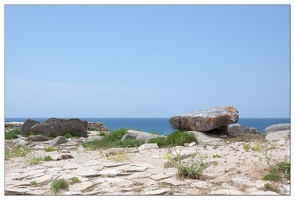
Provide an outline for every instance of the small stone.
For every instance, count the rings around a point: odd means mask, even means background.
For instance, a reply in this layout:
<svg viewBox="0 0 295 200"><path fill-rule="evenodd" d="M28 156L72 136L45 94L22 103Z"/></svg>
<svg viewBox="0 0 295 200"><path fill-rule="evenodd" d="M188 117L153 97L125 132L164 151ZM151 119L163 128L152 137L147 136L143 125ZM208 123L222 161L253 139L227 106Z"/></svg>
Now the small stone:
<svg viewBox="0 0 295 200"><path fill-rule="evenodd" d="M278 141L277 144L279 146L284 146L285 145L285 141L286 140L282 139Z"/></svg>
<svg viewBox="0 0 295 200"><path fill-rule="evenodd" d="M192 147L196 145L196 142L193 142L189 144L189 147Z"/></svg>

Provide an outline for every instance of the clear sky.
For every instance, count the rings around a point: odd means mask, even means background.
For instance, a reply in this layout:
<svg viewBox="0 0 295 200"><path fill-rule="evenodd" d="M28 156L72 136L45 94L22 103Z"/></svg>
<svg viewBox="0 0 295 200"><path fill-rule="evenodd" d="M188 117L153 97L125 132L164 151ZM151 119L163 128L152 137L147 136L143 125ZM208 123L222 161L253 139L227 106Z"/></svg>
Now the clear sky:
<svg viewBox="0 0 295 200"><path fill-rule="evenodd" d="M234 5L164 5L160 6L150 5L108 5L44 5L40 6L28 5L5 5L5 72L4 92L5 117L144 117L170 117L176 114L206 109L217 106L231 105L237 108L241 118L250 117L290 117L290 7L286 5Z"/></svg>

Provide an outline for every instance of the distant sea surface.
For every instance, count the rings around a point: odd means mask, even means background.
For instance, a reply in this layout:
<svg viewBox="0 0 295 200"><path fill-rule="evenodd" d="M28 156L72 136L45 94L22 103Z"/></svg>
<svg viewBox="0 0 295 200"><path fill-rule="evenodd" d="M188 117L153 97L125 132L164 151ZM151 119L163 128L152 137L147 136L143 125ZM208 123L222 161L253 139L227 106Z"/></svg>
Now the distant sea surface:
<svg viewBox="0 0 295 200"><path fill-rule="evenodd" d="M169 123L169 118L78 118L90 122L102 122L108 128L112 130L116 130L120 128L128 128L136 130L139 130L147 132L155 132L162 135L167 135L174 131L174 130ZM257 128L260 132L264 133L265 128L271 125L281 123L290 123L290 118L240 118L237 123L241 124L243 126L248 126ZM28 118L5 118L5 122L25 122ZM49 118L30 118L37 121L42 122L46 121Z"/></svg>

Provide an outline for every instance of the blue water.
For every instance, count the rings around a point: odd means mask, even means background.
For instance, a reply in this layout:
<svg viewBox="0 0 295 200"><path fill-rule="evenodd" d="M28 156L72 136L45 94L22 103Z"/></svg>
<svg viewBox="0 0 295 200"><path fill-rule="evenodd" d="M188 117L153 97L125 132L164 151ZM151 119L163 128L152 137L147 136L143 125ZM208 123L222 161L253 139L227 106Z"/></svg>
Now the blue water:
<svg viewBox="0 0 295 200"><path fill-rule="evenodd" d="M103 122L106 127L112 130L116 130L120 128L128 128L136 130L139 130L147 132L154 132L158 133L162 135L167 135L174 131L174 130L169 123L169 118L79 118L91 122ZM290 123L290 118L241 118L236 122L244 126L248 126L257 128L260 132L264 133L265 128L271 125L281 123ZM5 118L5 122L23 122L28 118ZM49 118L30 118L43 123L45 121Z"/></svg>

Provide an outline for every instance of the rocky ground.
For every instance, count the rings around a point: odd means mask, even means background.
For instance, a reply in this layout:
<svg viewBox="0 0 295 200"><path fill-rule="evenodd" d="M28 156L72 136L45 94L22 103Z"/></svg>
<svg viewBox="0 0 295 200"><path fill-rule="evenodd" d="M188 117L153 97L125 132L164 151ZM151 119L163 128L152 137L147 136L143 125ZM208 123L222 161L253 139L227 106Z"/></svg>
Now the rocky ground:
<svg viewBox="0 0 295 200"><path fill-rule="evenodd" d="M285 161L290 162L290 137L284 137L283 141L276 138L265 141L251 141L223 140L219 139L210 143L202 142L198 145L192 145L184 147L158 148L153 145L146 145L139 148L124 149L123 153L116 149L90 150L81 146L82 138L71 138L66 143L56 146L57 150L47 152L43 149L52 141L38 142L31 142L25 145L33 149L32 153L24 157L5 157L5 195L290 195L290 180L283 180L276 182L260 180L268 171L269 165ZM171 155L176 150L183 156L184 161L189 160L191 155L197 151L206 159L210 165L204 171L202 176L198 179L179 179L176 174L177 170L164 158L165 154ZM51 189L52 182L58 179L66 179L69 184L68 190L62 190L55 194ZM253 147L260 145L267 149L267 153L251 149L247 151L243 148L246 143ZM46 156L52 157L54 161L42 161L34 165L28 163L34 159ZM5 148L13 148L14 144L12 140L5 140ZM277 191L265 191L265 185L268 183L273 186ZM71 183L73 177L77 177L81 183Z"/></svg>

